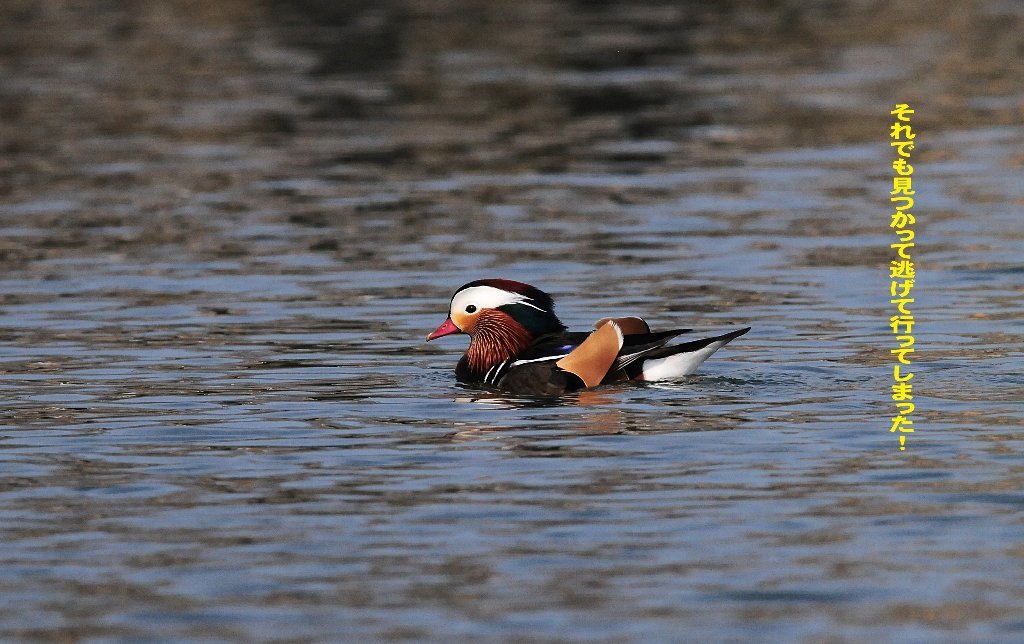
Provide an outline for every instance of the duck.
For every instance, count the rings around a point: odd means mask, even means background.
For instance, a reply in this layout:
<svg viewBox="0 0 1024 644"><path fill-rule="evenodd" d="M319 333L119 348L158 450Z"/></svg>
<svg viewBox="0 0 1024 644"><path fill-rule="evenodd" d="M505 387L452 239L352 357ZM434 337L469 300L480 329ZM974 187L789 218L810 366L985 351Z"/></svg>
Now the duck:
<svg viewBox="0 0 1024 644"><path fill-rule="evenodd" d="M469 335L469 346L455 367L456 380L464 384L494 389L515 395L559 395L606 384L626 381L647 382L674 379L694 373L698 366L719 349L749 331L748 327L711 337L675 344L668 342L693 330L679 329L654 332L641 317L608 317L598 320L590 331L570 332L556 315L553 297L537 287L519 281L495 278L472 281L457 289L451 299L447 320L426 336L427 341L458 334Z"/></svg>

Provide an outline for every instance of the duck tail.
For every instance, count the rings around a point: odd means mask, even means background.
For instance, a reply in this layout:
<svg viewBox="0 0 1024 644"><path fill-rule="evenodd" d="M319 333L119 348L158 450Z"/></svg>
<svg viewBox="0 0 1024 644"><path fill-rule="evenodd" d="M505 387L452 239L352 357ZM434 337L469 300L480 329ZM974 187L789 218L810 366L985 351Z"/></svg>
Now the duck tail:
<svg viewBox="0 0 1024 644"><path fill-rule="evenodd" d="M631 365L630 376L635 380L650 381L669 379L692 374L711 355L734 339L749 332L750 326L718 336L675 345L662 347L649 352L636 365Z"/></svg>

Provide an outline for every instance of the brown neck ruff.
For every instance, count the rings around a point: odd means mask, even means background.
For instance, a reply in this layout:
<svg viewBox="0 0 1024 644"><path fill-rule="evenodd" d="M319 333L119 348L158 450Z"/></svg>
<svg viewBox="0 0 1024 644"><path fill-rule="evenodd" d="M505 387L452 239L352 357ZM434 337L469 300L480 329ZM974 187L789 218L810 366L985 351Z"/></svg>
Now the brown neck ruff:
<svg viewBox="0 0 1024 644"><path fill-rule="evenodd" d="M495 309L482 311L471 334L471 341L464 358L470 373L480 378L493 366L513 357L529 346L533 339L529 331L507 314Z"/></svg>

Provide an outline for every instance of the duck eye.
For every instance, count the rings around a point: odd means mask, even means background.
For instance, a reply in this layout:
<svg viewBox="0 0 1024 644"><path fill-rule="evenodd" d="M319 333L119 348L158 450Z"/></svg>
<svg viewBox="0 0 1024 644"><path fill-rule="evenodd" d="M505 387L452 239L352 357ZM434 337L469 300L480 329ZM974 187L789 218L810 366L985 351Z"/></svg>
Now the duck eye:
<svg viewBox="0 0 1024 644"><path fill-rule="evenodd" d="M465 312L471 314L477 311L477 307L476 306L471 304L472 305L468 305L465 309Z"/></svg>

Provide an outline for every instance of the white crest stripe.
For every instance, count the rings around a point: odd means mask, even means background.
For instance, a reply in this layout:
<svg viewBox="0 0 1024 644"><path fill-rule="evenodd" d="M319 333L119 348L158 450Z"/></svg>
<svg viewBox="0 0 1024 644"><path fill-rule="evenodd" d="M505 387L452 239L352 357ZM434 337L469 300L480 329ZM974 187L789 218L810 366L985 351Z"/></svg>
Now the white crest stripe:
<svg viewBox="0 0 1024 644"><path fill-rule="evenodd" d="M464 311L467 306L473 305L480 309L490 308L494 309L506 305L521 304L543 312L544 309L534 304L530 298L524 295L489 286L475 286L463 290L456 293L452 300L450 312Z"/></svg>

